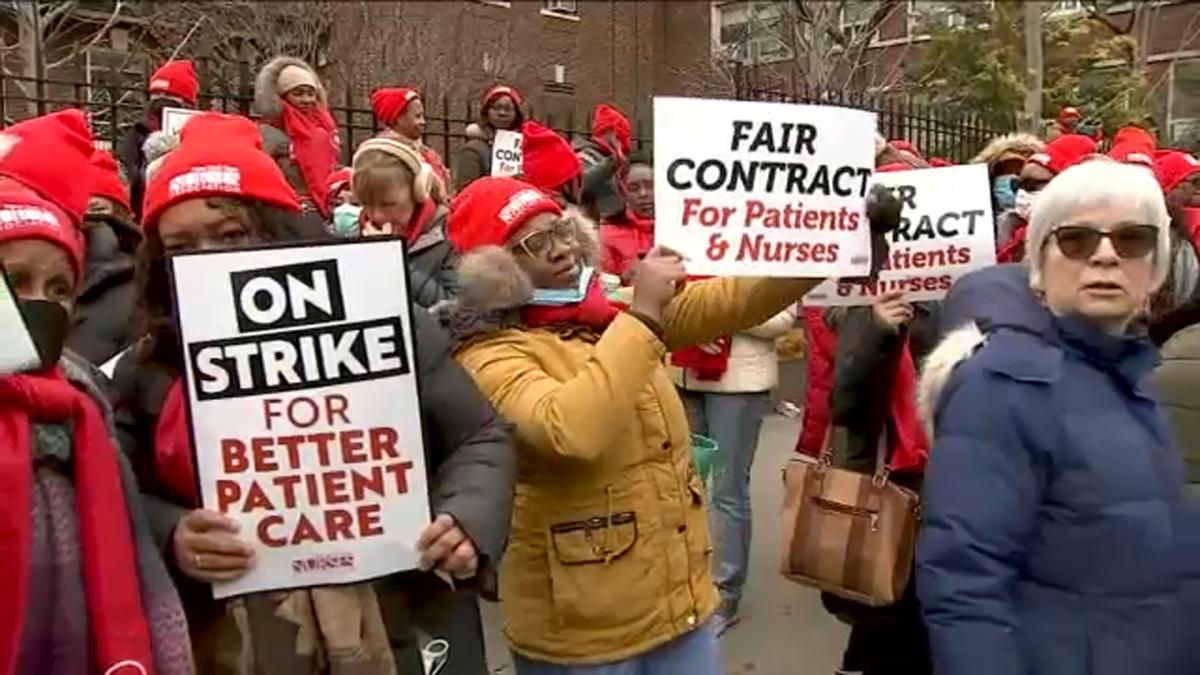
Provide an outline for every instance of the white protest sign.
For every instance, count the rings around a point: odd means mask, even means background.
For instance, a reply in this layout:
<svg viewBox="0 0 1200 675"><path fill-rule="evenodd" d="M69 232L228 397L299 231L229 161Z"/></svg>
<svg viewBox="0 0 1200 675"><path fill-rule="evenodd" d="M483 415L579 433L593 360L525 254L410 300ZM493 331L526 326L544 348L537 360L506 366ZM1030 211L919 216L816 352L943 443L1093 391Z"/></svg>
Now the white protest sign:
<svg viewBox="0 0 1200 675"><path fill-rule="evenodd" d="M4 268L0 265L0 375L22 372L35 368L41 364L41 358L39 352L28 331L25 321L20 312L15 293L10 285Z"/></svg>
<svg viewBox="0 0 1200 675"><path fill-rule="evenodd" d="M255 548L256 566L240 580L213 585L215 598L260 591L359 581L417 567L416 541L430 519L415 360L402 242L393 238L338 243L172 256L172 276L186 367L186 391L202 506L225 514L241 524L241 536Z"/></svg>
<svg viewBox="0 0 1200 675"><path fill-rule="evenodd" d="M687 257L689 273L723 276L795 276L865 274L870 268L870 239L864 204L874 166L875 113L837 107L758 102L656 97L654 102L656 243L675 249Z"/></svg>
<svg viewBox="0 0 1200 675"><path fill-rule="evenodd" d="M491 175L497 177L508 177L523 174L523 155L522 151L523 135L519 132L504 130L497 130L493 139L491 169Z"/></svg>
<svg viewBox="0 0 1200 675"><path fill-rule="evenodd" d="M867 284L830 280L816 287L805 297L803 304L810 306L861 305L870 303L876 296L901 290L908 301L941 300L958 278L975 269L995 264L994 228L987 168L983 163L961 166L875 174L875 182L890 188L903 204L901 224L888 235L890 251L877 280Z"/></svg>
<svg viewBox="0 0 1200 675"><path fill-rule="evenodd" d="M205 111L190 109L169 107L162 110L162 120L161 127L164 132L169 133L179 133L187 121L193 117L201 114Z"/></svg>

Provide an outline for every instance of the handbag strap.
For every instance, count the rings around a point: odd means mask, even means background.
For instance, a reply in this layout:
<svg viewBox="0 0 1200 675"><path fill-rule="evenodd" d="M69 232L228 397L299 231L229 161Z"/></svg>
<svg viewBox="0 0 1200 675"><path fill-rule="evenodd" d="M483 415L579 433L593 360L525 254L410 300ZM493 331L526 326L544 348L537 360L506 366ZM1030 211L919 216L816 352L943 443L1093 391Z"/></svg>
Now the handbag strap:
<svg viewBox="0 0 1200 675"><path fill-rule="evenodd" d="M890 468L888 465L888 429L886 423L883 430L879 435L876 451L874 470L872 478L872 483L877 487L881 487L887 484L890 477Z"/></svg>

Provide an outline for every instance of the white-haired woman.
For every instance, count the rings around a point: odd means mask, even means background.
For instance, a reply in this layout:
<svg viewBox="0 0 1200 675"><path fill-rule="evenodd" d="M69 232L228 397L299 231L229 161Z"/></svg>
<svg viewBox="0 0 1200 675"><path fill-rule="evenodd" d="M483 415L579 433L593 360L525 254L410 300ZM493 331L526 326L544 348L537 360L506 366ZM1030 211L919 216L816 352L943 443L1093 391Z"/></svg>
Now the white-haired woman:
<svg viewBox="0 0 1200 675"><path fill-rule="evenodd" d="M1092 161L1065 170L1048 185L1031 214L1028 243L1030 294L1020 299L1004 297L1004 311L990 315L986 342L973 325L950 334L929 358L922 384L923 404L932 409L934 441L925 483L924 526L918 548L917 588L929 630L936 672L954 675L1156 675L1188 671L1180 660L1181 464L1155 401L1143 385L1157 358L1152 345L1133 328L1135 317L1166 278L1170 243L1167 212L1154 178L1142 169L1107 161ZM1002 292L1024 294L1024 288L1009 286Z"/></svg>

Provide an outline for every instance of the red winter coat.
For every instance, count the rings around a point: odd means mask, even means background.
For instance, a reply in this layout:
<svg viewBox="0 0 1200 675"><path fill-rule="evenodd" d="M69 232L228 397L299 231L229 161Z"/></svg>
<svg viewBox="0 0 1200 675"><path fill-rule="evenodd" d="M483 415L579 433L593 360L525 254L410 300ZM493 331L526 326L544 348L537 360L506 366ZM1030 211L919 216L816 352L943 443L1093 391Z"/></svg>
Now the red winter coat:
<svg viewBox="0 0 1200 675"><path fill-rule="evenodd" d="M654 219L641 219L628 210L622 218L603 221L600 227L600 234L602 246L602 272L624 278L631 267L652 248L654 240Z"/></svg>
<svg viewBox="0 0 1200 675"><path fill-rule="evenodd" d="M803 313L808 349L806 361L807 372L801 432L794 451L816 457L821 454L830 422L830 397L834 382L834 363L837 346L837 335L825 322L820 308L804 307Z"/></svg>

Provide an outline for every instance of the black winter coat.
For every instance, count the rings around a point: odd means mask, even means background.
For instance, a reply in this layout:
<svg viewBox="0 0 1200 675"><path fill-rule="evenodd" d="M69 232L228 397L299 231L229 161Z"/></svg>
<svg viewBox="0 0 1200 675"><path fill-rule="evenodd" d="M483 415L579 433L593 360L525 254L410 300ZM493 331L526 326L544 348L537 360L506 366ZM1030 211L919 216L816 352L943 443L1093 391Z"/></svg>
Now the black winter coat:
<svg viewBox="0 0 1200 675"><path fill-rule="evenodd" d="M129 186L131 202L134 211L135 221L140 222L141 218L145 185L145 157L143 151L143 145L151 133L151 129L143 121L139 120L123 134L117 145L116 152L117 158L125 170Z"/></svg>
<svg viewBox="0 0 1200 675"><path fill-rule="evenodd" d="M493 594L495 574L505 548L509 531L516 466L510 425L497 415L464 369L451 357L449 339L428 312L414 307L414 333L432 512L451 514L476 545L481 558L475 587L487 595ZM431 573L411 572L389 576L375 583L399 672L421 672L416 632L446 638L453 646L444 673L486 675L480 619L472 590L454 591ZM171 566L171 531L189 508L167 495L156 476L153 438L166 393L178 374L172 367L142 362L134 348L116 365L113 393L118 439L137 473L153 531ZM195 636L223 614L223 606L212 599L208 586L176 574L176 581Z"/></svg>
<svg viewBox="0 0 1200 675"><path fill-rule="evenodd" d="M65 346L95 365L101 365L130 345L135 339L134 315L137 295L134 280L135 265L133 253L137 236L127 233L121 238L115 228L123 228L132 231L132 225L92 220L87 230L87 256L85 277L76 300L76 306L72 318L72 329Z"/></svg>

